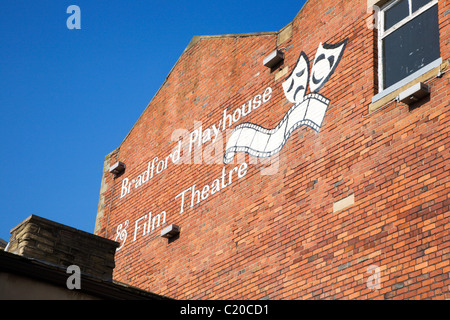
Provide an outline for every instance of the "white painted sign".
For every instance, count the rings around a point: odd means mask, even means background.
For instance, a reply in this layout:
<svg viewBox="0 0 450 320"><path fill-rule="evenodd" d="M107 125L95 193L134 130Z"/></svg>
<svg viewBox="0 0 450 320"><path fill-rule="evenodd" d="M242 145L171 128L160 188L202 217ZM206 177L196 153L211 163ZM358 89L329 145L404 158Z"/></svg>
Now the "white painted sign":
<svg viewBox="0 0 450 320"><path fill-rule="evenodd" d="M203 159L208 159L202 155L202 146L210 142L214 151L220 150L224 156L216 163L224 165L220 175L208 183L196 183L176 195L174 201L180 206L179 214L183 214L189 209L225 189L234 182L245 177L248 169L248 164L244 162L228 170L225 165L233 161L236 154L245 152L257 158L270 158L279 153L294 130L303 125L307 126L318 132L320 131L330 100L318 93L334 72L343 54L347 40L335 45L320 44L310 73L308 56L302 51L293 71L282 85L287 100L294 104L286 113L275 128L267 129L252 123L244 123L237 125L228 137L224 154L222 148L223 142L222 133L233 126L239 120L270 101L273 92L271 87L266 88L261 94L257 94L241 106L229 113L229 108L224 109L221 118L214 124L206 128L201 124L196 123L192 132L178 128L172 136L172 141L176 141L176 145L170 154L161 158L157 156L148 162L146 169L133 179L124 178L121 187L121 198L123 198L172 166L181 163L190 164L192 153L194 157L194 163L202 163ZM144 215L136 220L133 225L133 243L139 237L149 236L155 229L163 227L166 223L166 210L152 217L152 212ZM118 251L125 245L127 238L127 228L131 223L127 220L117 226L115 241L122 241ZM309 86L310 93L306 94ZM205 148L208 152L212 150Z"/></svg>
<svg viewBox="0 0 450 320"><path fill-rule="evenodd" d="M227 145L224 158L224 163L226 164L232 161L236 152L246 152L255 157L270 157L279 152L283 147L294 130L303 125L309 126L316 131L319 132L327 109L330 101L326 98L317 93L328 80L340 61L346 42L346 41L336 45L324 45L320 44L312 69L309 85L311 93L305 96L308 87L309 69L309 63L306 54L302 52L296 66L291 74L283 84L284 93L287 99L294 104L291 108L285 115L275 129L266 129L258 125L251 123L244 123L237 126L230 138Z"/></svg>

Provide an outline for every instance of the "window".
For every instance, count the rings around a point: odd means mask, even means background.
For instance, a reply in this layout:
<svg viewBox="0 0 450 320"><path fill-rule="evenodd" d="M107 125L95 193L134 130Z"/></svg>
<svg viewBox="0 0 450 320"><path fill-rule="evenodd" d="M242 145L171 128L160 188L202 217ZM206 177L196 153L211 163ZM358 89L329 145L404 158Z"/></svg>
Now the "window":
<svg viewBox="0 0 450 320"><path fill-rule="evenodd" d="M379 12L378 29L379 34L378 41L379 67L379 91L388 93L393 91L413 78L430 70L441 63L439 39L438 12L438 0L395 0L387 3Z"/></svg>

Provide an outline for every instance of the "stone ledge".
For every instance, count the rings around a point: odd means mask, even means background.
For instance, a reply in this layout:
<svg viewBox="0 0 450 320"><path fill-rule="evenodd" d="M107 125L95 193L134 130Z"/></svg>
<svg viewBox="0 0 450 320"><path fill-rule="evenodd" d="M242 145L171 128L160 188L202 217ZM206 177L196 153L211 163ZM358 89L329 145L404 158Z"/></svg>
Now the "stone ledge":
<svg viewBox="0 0 450 320"><path fill-rule="evenodd" d="M7 252L65 267L72 265L78 265L82 271L105 280L111 280L115 263L114 259L116 250L120 244L117 242L104 238L70 227L33 215L32 215L11 230L11 237Z"/></svg>
<svg viewBox="0 0 450 320"><path fill-rule="evenodd" d="M277 46L278 46L285 42L292 37L292 33L293 31L292 27L292 23L290 23L282 29L279 33L277 37Z"/></svg>
<svg viewBox="0 0 450 320"><path fill-rule="evenodd" d="M449 60L447 59L439 66L434 68L422 75L418 77L401 87L389 94L380 99L375 102L369 104L369 113L371 113L382 107L393 100L403 91L410 87L419 82L424 82L432 78L437 75L440 69L441 72L446 71L449 67Z"/></svg>
<svg viewBox="0 0 450 320"><path fill-rule="evenodd" d="M370 9L376 6L380 8L390 0L368 0L367 3L367 9Z"/></svg>

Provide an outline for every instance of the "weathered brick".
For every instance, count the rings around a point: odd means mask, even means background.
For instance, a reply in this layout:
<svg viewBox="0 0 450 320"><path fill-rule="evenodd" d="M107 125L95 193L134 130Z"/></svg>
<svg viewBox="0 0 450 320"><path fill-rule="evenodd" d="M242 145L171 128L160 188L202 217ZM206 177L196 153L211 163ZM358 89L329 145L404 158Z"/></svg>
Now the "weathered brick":
<svg viewBox="0 0 450 320"><path fill-rule="evenodd" d="M394 100L396 92L375 110L371 99L378 91L377 30L369 29L367 23L371 16L366 7L379 1L346 1L316 0L307 2L291 23L281 31L253 34L195 37L180 57L161 87L118 148L105 157L95 233L123 244L116 254L115 279L174 298L233 299L264 298L279 299L414 299L448 297L448 280L437 277L449 274L449 195L448 164L450 160L450 120L448 66L450 51L448 14L450 1L438 1L443 77L425 74L423 79L431 88L430 98L413 109ZM238 178L238 161L225 165L221 162L229 133L224 129L220 142L203 144L201 151L195 143L191 154L183 147L180 153L190 155L178 164L171 163L179 137L173 133L185 134L184 139L202 126L203 132L231 120L230 131L240 124L247 122L274 129L293 104L285 96L282 84L295 67L302 51L312 67L319 44L335 44L347 39L345 51L336 69L319 93L331 101L319 132L305 126L296 128L279 153L277 162L262 162L254 157L240 153L235 156L248 164L245 177ZM166 211L166 224L181 225L181 232L177 238L169 241L159 236L162 225L152 228L154 217ZM271 70L262 66L263 59L277 48L284 50L285 58L279 69ZM272 90L270 99L242 117L242 109L257 96L262 96L268 86ZM126 163L126 172L115 179L107 170L118 161ZM181 192L195 185L196 195L186 192L184 210L180 213ZM381 289L368 290L367 281L379 275ZM237 166L231 181L227 175L223 181L227 186L222 189L222 169L228 173ZM212 183L217 178L220 190L211 195ZM261 169L275 168L271 175L261 175ZM147 179L147 172L150 181L135 188L138 179ZM125 179L132 186L122 195ZM203 163L216 157L219 163Z"/></svg>

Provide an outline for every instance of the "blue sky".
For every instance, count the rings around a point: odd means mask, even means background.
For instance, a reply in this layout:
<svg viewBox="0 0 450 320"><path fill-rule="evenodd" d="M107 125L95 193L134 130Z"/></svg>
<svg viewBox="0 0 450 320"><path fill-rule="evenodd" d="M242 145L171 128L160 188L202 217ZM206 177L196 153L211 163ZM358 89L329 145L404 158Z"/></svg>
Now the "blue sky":
<svg viewBox="0 0 450 320"><path fill-rule="evenodd" d="M0 1L0 166L2 170L0 180L0 238L8 241L11 229L27 217L33 214L89 232L94 231L104 156L117 148L164 81L166 77L194 35L208 35L273 31L278 31L295 18L305 1L285 0L206 1L202 0L182 1L62 0ZM71 15L65 12L70 5L77 5L81 10L81 30L69 30L65 23Z"/></svg>

